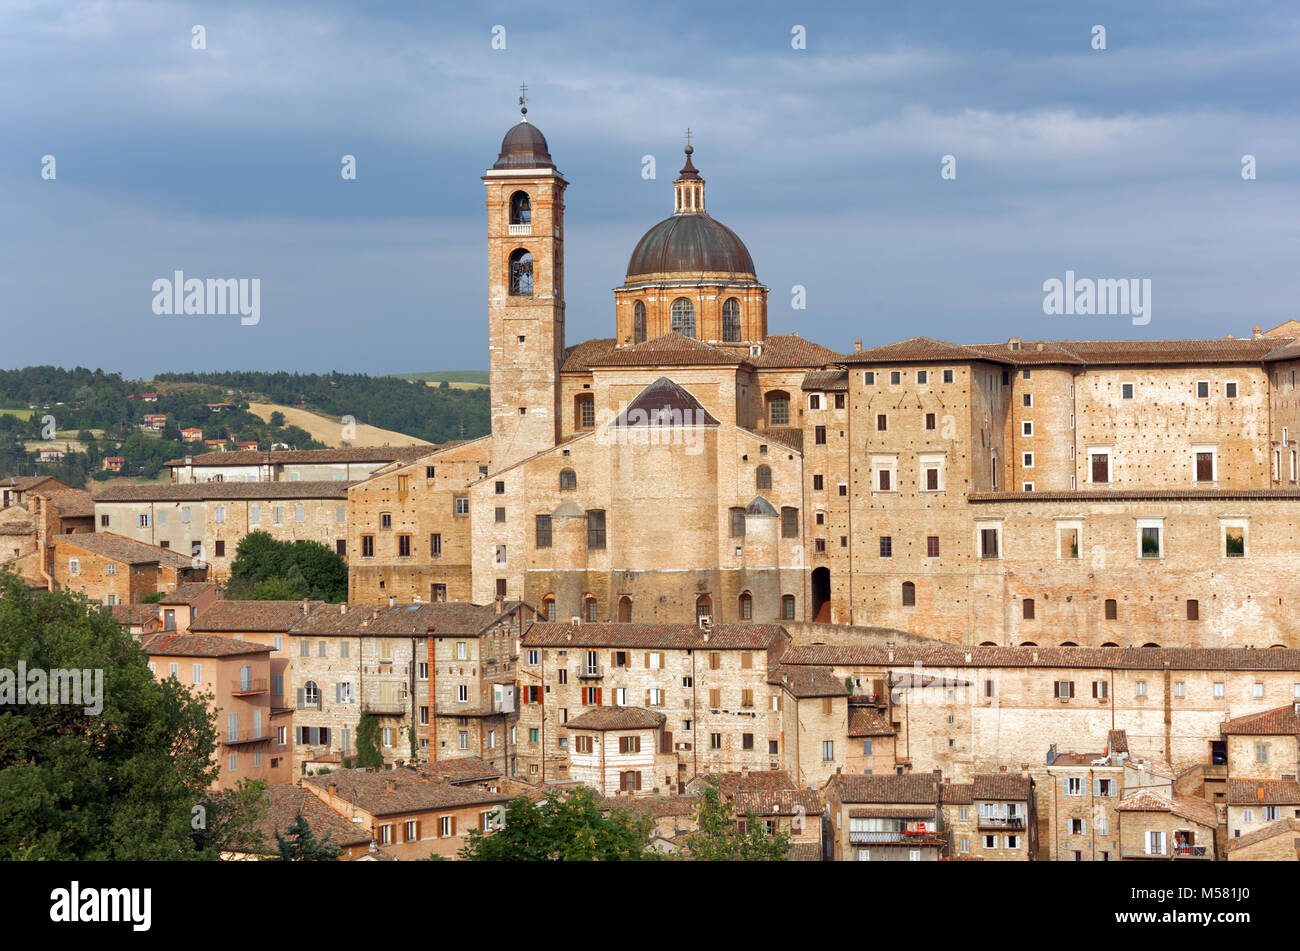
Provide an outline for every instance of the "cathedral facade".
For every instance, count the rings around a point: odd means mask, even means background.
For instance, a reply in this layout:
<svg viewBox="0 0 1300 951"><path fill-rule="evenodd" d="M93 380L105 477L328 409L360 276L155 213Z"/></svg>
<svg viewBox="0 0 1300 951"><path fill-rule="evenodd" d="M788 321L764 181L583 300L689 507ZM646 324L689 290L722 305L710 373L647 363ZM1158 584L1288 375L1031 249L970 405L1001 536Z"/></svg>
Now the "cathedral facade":
<svg viewBox="0 0 1300 951"><path fill-rule="evenodd" d="M539 129L524 118L506 134L497 161L482 176L486 187L492 434L387 467L348 490L349 600L524 600L552 621L826 623L886 626L967 644L1058 646L1298 646L1300 502L1297 457L1299 323L1240 339L1088 342L1061 340L959 346L923 337L842 354L790 333L768 333L767 289L742 239L711 216L691 147L673 187L672 212L634 244L623 284L614 290L613 337L568 344L564 334L564 180Z"/></svg>

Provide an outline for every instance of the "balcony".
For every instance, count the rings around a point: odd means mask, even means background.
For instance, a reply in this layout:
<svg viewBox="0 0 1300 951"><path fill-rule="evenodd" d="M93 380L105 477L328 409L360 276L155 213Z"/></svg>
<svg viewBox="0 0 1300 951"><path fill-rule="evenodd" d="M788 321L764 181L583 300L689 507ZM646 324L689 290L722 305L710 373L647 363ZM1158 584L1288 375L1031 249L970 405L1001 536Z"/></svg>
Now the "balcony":
<svg viewBox="0 0 1300 951"><path fill-rule="evenodd" d="M234 682L231 688L231 696L248 696L266 692L268 688L268 678L254 678Z"/></svg>
<svg viewBox="0 0 1300 951"><path fill-rule="evenodd" d="M1176 859L1197 859L1204 860L1213 859L1214 856L1208 852L1208 846L1194 845L1175 846L1173 856Z"/></svg>
<svg viewBox="0 0 1300 951"><path fill-rule="evenodd" d="M945 843L944 837L937 832L927 831L899 831L895 832L849 832L849 839L851 845L941 845Z"/></svg>
<svg viewBox="0 0 1300 951"><path fill-rule="evenodd" d="M603 665L598 663L594 665L586 664L579 667L577 673L578 678L588 680L599 679L603 678L604 674Z"/></svg>
<svg viewBox="0 0 1300 951"><path fill-rule="evenodd" d="M363 714L381 716L405 716L410 710L409 703L405 700L374 698L369 698L362 701L361 708Z"/></svg>
<svg viewBox="0 0 1300 951"><path fill-rule="evenodd" d="M990 817L979 817L977 826L979 830L1009 831L1014 832L1023 831L1025 826L1023 817L994 818Z"/></svg>
<svg viewBox="0 0 1300 951"><path fill-rule="evenodd" d="M849 697L848 702L851 706L866 706L882 708L886 706L884 697L878 694L856 693Z"/></svg>
<svg viewBox="0 0 1300 951"><path fill-rule="evenodd" d="M508 225L508 234L511 236L531 236L531 223L526 223L516 224L512 223Z"/></svg>
<svg viewBox="0 0 1300 951"><path fill-rule="evenodd" d="M263 728L237 731L227 731L220 742L224 745L233 746L261 742L271 740L271 735Z"/></svg>

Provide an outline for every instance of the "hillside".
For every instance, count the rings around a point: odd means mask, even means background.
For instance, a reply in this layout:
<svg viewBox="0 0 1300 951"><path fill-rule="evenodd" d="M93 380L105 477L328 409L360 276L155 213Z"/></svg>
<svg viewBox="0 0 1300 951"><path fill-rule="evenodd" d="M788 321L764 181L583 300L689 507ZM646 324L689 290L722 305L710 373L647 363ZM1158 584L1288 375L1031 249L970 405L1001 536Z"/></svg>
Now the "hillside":
<svg viewBox="0 0 1300 951"><path fill-rule="evenodd" d="M269 422L273 413L278 412L282 414L287 425L298 427L310 434L313 440L332 448L338 448L345 444L354 447L369 447L389 445L418 444L429 442L408 435L358 422L354 424L354 433L344 434L341 421L305 410L274 403L250 402L248 408L251 413Z"/></svg>

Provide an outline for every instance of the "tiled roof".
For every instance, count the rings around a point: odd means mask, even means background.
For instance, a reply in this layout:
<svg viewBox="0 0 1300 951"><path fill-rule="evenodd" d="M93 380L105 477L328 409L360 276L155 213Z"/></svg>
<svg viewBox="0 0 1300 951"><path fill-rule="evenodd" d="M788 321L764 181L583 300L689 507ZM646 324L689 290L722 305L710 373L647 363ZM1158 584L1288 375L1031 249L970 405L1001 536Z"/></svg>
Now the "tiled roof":
<svg viewBox="0 0 1300 951"><path fill-rule="evenodd" d="M288 633L292 627L306 616L303 601L249 600L222 599L212 604L189 625L190 632L199 633ZM308 602L307 611L321 608L323 601Z"/></svg>
<svg viewBox="0 0 1300 951"><path fill-rule="evenodd" d="M849 709L848 728L847 736L852 737L892 736L896 733L876 708L863 706L851 705Z"/></svg>
<svg viewBox="0 0 1300 951"><path fill-rule="evenodd" d="M769 795L781 790L791 790L798 789L786 770L748 770L746 771L734 771L717 774L719 792L726 797L733 797L742 793L760 793Z"/></svg>
<svg viewBox="0 0 1300 951"><path fill-rule="evenodd" d="M170 460L164 464L169 467L196 466L248 466L269 462L273 464L315 464L413 461L437 448L432 444L412 440L412 444L395 446L355 447L308 450L275 450L266 452L259 450L203 453L192 457L192 464L183 458Z"/></svg>
<svg viewBox="0 0 1300 951"><path fill-rule="evenodd" d="M76 489L64 489L59 488L49 491L39 490L33 493L46 499L57 508L63 517L91 517L95 514L93 499L90 492Z"/></svg>
<svg viewBox="0 0 1300 951"><path fill-rule="evenodd" d="M131 604L115 604L107 608L117 621L123 625L142 625L151 619L158 616L158 609L156 605L139 603Z"/></svg>
<svg viewBox="0 0 1300 951"><path fill-rule="evenodd" d="M483 760L479 756L467 755L437 760L427 765L427 770L432 777L455 785L469 782L494 780L501 776L501 771Z"/></svg>
<svg viewBox="0 0 1300 951"><path fill-rule="evenodd" d="M1225 845L1225 851L1230 853L1235 851L1281 835L1295 836L1300 842L1300 818L1293 817L1267 824L1263 827L1252 832L1238 837L1229 839Z"/></svg>
<svg viewBox="0 0 1300 951"><path fill-rule="evenodd" d="M271 652L270 646L215 635L201 634L182 634L168 632L142 635L140 643L143 651L152 656L226 657Z"/></svg>
<svg viewBox="0 0 1300 951"><path fill-rule="evenodd" d="M966 784L944 783L941 787L943 804L973 804L975 796L975 784Z"/></svg>
<svg viewBox="0 0 1300 951"><path fill-rule="evenodd" d="M995 773L991 774L976 774L973 778L973 795L975 799L982 800L1009 801L1028 801L1032 795L1032 781L1029 777L1014 773Z"/></svg>
<svg viewBox="0 0 1300 951"><path fill-rule="evenodd" d="M346 500L348 487L357 483L343 480L318 480L314 481L247 482L230 481L165 484L146 484L114 486L99 490L93 500L102 503L141 501L167 502L217 500L333 499Z"/></svg>
<svg viewBox="0 0 1300 951"><path fill-rule="evenodd" d="M717 650L764 650L782 643L789 636L783 627L769 624L718 624L708 631L691 624L614 623L610 622L572 624L549 622L535 622L525 634L522 643L527 647L619 647Z"/></svg>
<svg viewBox="0 0 1300 951"><path fill-rule="evenodd" d="M817 368L841 362L842 358L840 354L821 345L792 333L769 335L763 342L761 355L749 358L749 362L757 368Z"/></svg>
<svg viewBox="0 0 1300 951"><path fill-rule="evenodd" d="M93 532L56 536L53 540L56 546L70 546L94 553L118 562L131 565L157 563L176 568L190 568L193 564L192 559L184 557L170 550L136 541L113 533Z"/></svg>
<svg viewBox="0 0 1300 951"><path fill-rule="evenodd" d="M696 795L654 795L618 798L605 798L600 801L600 807L604 810L620 809L639 814L648 814L654 819L673 817L694 817L703 797Z"/></svg>
<svg viewBox="0 0 1300 951"><path fill-rule="evenodd" d="M841 361L847 364L874 364L892 362L902 363L921 362L966 362L974 360L992 360L1009 364L1009 359L982 353L970 347L922 336L905 340L843 355Z"/></svg>
<svg viewBox="0 0 1300 951"><path fill-rule="evenodd" d="M307 776L302 780L304 784L326 792L331 784L337 784L338 793L364 811L378 817L508 802L512 797L471 786L454 785L441 779L433 764L421 764L417 766L372 772L355 769L339 769L324 775Z"/></svg>
<svg viewBox="0 0 1300 951"><path fill-rule="evenodd" d="M779 427L775 428L765 428L749 431L759 438L775 442L796 450L802 451L803 445L803 430L797 427Z"/></svg>
<svg viewBox="0 0 1300 951"><path fill-rule="evenodd" d="M1065 340L1055 341L1050 344L1077 357L1086 365L1100 365L1162 364L1166 365L1259 362L1271 351L1277 348L1278 339L1261 338L1255 339L1116 340L1108 341L1079 341Z"/></svg>
<svg viewBox="0 0 1300 951"><path fill-rule="evenodd" d="M970 349L988 358L1013 363L1017 365L1080 365L1084 362L1075 355L1063 349L1059 345L1044 341L1021 341L1018 349L1013 349L1011 343L967 345Z"/></svg>
<svg viewBox="0 0 1300 951"><path fill-rule="evenodd" d="M1283 707L1230 719L1221 726L1221 734L1226 735L1300 735L1300 714L1297 714L1296 704L1289 704Z"/></svg>
<svg viewBox="0 0 1300 951"><path fill-rule="evenodd" d="M751 813L760 818L776 815L785 816L803 815L812 817L815 822L823 811L825 803L821 793L805 789L785 789L772 791L742 791L735 794L732 801L733 815L740 816Z"/></svg>
<svg viewBox="0 0 1300 951"><path fill-rule="evenodd" d="M843 679L835 677L829 667L795 667L777 666L769 674L768 682L782 686L797 698L840 697L848 696L850 692Z"/></svg>
<svg viewBox="0 0 1300 951"><path fill-rule="evenodd" d="M189 604L201 596L220 587L214 582L188 582L177 586L160 600L159 604L174 605L185 605Z"/></svg>
<svg viewBox="0 0 1300 951"><path fill-rule="evenodd" d="M259 853L271 855L279 854L275 832L283 834L296 820L297 814L301 814L317 838L323 838L328 832L330 842L341 847L360 845L371 841L371 837L360 824L352 823L311 794L297 785L283 784L270 784L265 788L270 805L269 812L255 827L264 837L258 849ZM245 845L235 851L246 851L249 845Z"/></svg>
<svg viewBox="0 0 1300 951"><path fill-rule="evenodd" d="M805 391L848 391L848 375L845 369L837 368L828 370L809 370L805 375L801 384L801 389Z"/></svg>
<svg viewBox="0 0 1300 951"><path fill-rule="evenodd" d="M1108 732L1107 745L1108 752L1112 754L1116 753L1129 752L1129 747L1128 740L1126 731L1122 729L1113 729Z"/></svg>
<svg viewBox="0 0 1300 951"><path fill-rule="evenodd" d="M903 775L893 774L876 774L870 775L836 774L829 783L837 787L839 800L844 803L906 804L937 803L940 777L932 773L908 773Z"/></svg>
<svg viewBox="0 0 1300 951"><path fill-rule="evenodd" d="M570 730L597 731L657 729L665 723L666 718L664 714L639 707L617 707L599 706L591 709L569 720L565 726Z"/></svg>
<svg viewBox="0 0 1300 951"><path fill-rule="evenodd" d="M52 482L69 489L73 488L50 476L11 476L0 479L0 489L6 489L22 491L28 491L47 482Z"/></svg>
<svg viewBox="0 0 1300 951"><path fill-rule="evenodd" d="M812 645L791 647L781 658L782 665L844 666L849 667L912 667L919 662L924 667L952 667L957 668L1002 667L1157 670L1300 670L1300 649L1192 648L1100 648L964 647L959 645L926 647L896 646L892 652L883 645Z"/></svg>
<svg viewBox="0 0 1300 951"><path fill-rule="evenodd" d="M1040 503L1045 502L1075 501L1082 502L1094 501L1098 502L1132 500L1242 500L1259 499L1263 500L1300 499L1300 488L1246 489L1204 489L1186 488L1180 489L1075 490L1064 490L1021 492L971 492L967 497L972 503L991 502Z"/></svg>
<svg viewBox="0 0 1300 951"><path fill-rule="evenodd" d="M711 345L675 332L669 333L632 346L612 350L602 355L591 356L587 362L590 367L649 366L738 365L751 365L747 357L733 351Z"/></svg>
<svg viewBox="0 0 1300 951"><path fill-rule="evenodd" d="M816 842L792 842L787 857L787 861L812 862L822 861L821 846Z"/></svg>
<svg viewBox="0 0 1300 951"><path fill-rule="evenodd" d="M1293 780L1230 778L1227 784L1226 802L1230 805L1239 805L1300 804L1300 783Z"/></svg>
<svg viewBox="0 0 1300 951"><path fill-rule="evenodd" d="M619 427L688 425L717 425L718 422L688 390L666 377L660 377L641 391L610 425L610 428Z"/></svg>
<svg viewBox="0 0 1300 951"><path fill-rule="evenodd" d="M1204 799L1180 796L1170 797L1151 788L1143 788L1123 798L1116 807L1119 812L1167 812L1212 828L1217 827L1217 816L1214 806Z"/></svg>
<svg viewBox="0 0 1300 951"><path fill-rule="evenodd" d="M615 338L599 338L585 341L566 348L560 372L580 372L589 369L588 361L595 357L604 355L614 350L617 342Z"/></svg>
<svg viewBox="0 0 1300 951"><path fill-rule="evenodd" d="M386 604L345 604L327 605L299 620L291 632L295 635L425 635L431 633L465 636L477 636L500 618L494 607L462 602L427 602L418 604L400 604L390 607Z"/></svg>

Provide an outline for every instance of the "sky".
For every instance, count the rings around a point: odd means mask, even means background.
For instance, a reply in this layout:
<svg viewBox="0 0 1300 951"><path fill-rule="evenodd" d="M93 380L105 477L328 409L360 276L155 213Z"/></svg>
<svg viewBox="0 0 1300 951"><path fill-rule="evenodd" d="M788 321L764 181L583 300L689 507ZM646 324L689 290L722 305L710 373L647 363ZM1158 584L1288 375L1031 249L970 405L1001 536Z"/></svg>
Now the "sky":
<svg viewBox="0 0 1300 951"><path fill-rule="evenodd" d="M518 84L528 83L528 109L566 180L567 342L614 334L614 294L639 236L672 211L672 185L688 126L712 215L741 235L770 294L769 333L795 332L840 351L922 335L959 342L1245 336L1300 315L1300 7L1292 2L1048 2L675 3L183 2L0 0L0 367L82 365L144 378L161 371L245 369L390 373L487 367L487 263L483 175L518 115ZM261 319L155 315L153 282L181 270L189 277L259 279ZM1078 278L1150 280L1150 318L1044 314L1045 281ZM340 175L342 156L356 156L356 180ZM655 178L643 177L644 156L655 156ZM1255 178L1243 178L1243 157L1253 156ZM206 49L194 49L194 26L202 26Z"/></svg>

